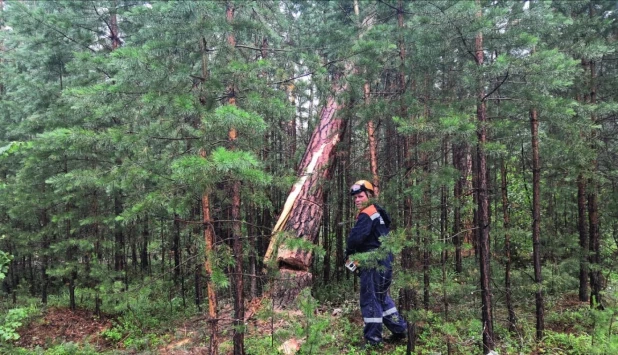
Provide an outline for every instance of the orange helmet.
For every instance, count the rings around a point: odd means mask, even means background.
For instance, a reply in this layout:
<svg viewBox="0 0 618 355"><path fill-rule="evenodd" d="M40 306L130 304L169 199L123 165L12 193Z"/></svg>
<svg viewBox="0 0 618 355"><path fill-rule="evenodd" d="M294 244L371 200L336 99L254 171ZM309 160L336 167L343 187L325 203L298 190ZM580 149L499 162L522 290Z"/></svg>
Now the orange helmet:
<svg viewBox="0 0 618 355"><path fill-rule="evenodd" d="M359 180L352 185L350 189L350 195L353 195L352 196L364 191L374 193L374 189L373 184L365 180Z"/></svg>

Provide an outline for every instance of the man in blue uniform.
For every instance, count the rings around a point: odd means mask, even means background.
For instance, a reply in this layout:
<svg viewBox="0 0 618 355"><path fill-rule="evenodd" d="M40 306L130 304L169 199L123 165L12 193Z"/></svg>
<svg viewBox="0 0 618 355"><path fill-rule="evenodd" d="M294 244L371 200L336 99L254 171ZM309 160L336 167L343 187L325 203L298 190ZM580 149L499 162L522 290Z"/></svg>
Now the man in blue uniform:
<svg viewBox="0 0 618 355"><path fill-rule="evenodd" d="M393 300L389 295L389 288L392 281L392 269L393 255L390 253L377 261L378 267L359 265L360 287L360 307L364 322L364 337L367 345L371 346L379 344L383 341L382 334L382 326L383 324L393 333L385 342L395 342L405 339L407 327L405 321L399 314ZM383 208L369 200L374 194L373 184L365 180L359 180L351 188L350 193L353 197L355 205L359 212L357 216L356 222L347 239L346 256L368 252L378 249L381 244L381 239L389 233L390 218Z"/></svg>

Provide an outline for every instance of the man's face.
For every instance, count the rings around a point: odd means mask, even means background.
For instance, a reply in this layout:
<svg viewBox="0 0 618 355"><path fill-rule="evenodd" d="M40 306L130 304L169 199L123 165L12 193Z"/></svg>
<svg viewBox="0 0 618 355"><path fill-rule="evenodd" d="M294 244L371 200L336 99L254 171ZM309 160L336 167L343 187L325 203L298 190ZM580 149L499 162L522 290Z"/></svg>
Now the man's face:
<svg viewBox="0 0 618 355"><path fill-rule="evenodd" d="M367 203L369 199L368 200L367 192L363 191L353 196L354 202L356 207L359 211L363 209Z"/></svg>

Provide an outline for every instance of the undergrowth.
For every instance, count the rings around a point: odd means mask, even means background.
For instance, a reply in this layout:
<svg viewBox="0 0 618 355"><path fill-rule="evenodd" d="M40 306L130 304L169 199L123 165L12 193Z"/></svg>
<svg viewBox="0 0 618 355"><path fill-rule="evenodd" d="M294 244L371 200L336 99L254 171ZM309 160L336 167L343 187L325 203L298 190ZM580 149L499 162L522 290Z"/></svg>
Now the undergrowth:
<svg viewBox="0 0 618 355"><path fill-rule="evenodd" d="M128 290L112 285L106 290L101 307L102 312L113 317L112 326L98 334L114 347L104 351L86 343L52 342L44 349L40 348L29 350L14 346L20 325L26 325L46 310L38 301L20 294L21 303L13 305L6 297L0 304L0 354L76 354L85 355L103 353L113 354L154 352L178 339L177 325L193 317L204 317L192 302L172 296L173 282L150 280ZM258 322L263 329L250 322L245 339L245 348L248 355L268 355L280 353L285 342L294 339L300 344L300 354L333 354L340 355L373 354L406 354L406 344L388 345L365 352L361 348L363 344L362 332L363 326L354 277L352 276L336 284L318 285L311 290L304 290L287 312L273 309L271 303L265 300L252 322ZM517 323L513 330L509 330L503 297L496 297L494 307L494 328L497 354L618 354L618 307L611 282L604 293L604 310L599 310L584 302L578 302L573 294L563 293L556 282L552 291L547 293L547 307L545 311L545 331L543 339L535 340L534 302L521 302L516 304ZM425 310L420 299L415 311L402 312L416 327L415 354L462 354L481 353L482 331L478 313L480 307L479 296L467 278L459 274L458 287L450 286L445 294L442 283L431 284L431 307ZM64 294L49 298L47 307L68 307L68 295ZM93 295L77 289L77 299L92 310L94 306ZM224 333L221 338L220 350L232 349L231 329L221 329ZM208 340L207 329L196 330L202 338L184 346L189 352L192 346L204 346ZM397 280L390 290L396 301L400 285ZM527 292L518 288L518 298ZM385 328L384 335L389 335Z"/></svg>

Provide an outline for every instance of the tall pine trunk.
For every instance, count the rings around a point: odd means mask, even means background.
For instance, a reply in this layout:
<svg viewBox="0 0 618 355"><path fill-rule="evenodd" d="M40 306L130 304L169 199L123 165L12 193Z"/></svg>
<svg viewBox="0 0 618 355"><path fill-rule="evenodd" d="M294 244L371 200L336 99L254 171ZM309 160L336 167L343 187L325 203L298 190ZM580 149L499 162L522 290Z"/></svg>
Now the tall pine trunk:
<svg viewBox="0 0 618 355"><path fill-rule="evenodd" d="M505 299L508 316L508 327L509 331L514 332L516 329L516 320L517 322L512 299L511 276L511 268L512 264L511 255L511 234L510 230L511 226L510 221L510 203L508 195L508 180L506 164L503 159L501 162L502 202L503 216L504 240L505 262Z"/></svg>
<svg viewBox="0 0 618 355"><path fill-rule="evenodd" d="M44 232L42 238L42 251L41 274L41 302L46 306L48 299L49 277L47 273L47 268L49 267L50 259L49 253L50 239L48 232ZM41 228L46 228L49 222L49 218L47 210L41 210L40 222Z"/></svg>
<svg viewBox="0 0 618 355"><path fill-rule="evenodd" d="M600 245L600 232L598 212L598 199L597 195L598 183L595 175L598 169L598 162L596 156L596 152L597 146L595 140L598 138L594 130L591 137L591 147L596 157L592 161L590 166L591 172L591 177L588 186L588 210L589 232L589 266L591 295L590 300L590 305L599 309L605 309L601 297L602 281L602 277L600 269L601 256ZM591 105L596 105L596 67L595 62L591 60L588 66L590 72L589 81L589 101ZM595 113L591 115L592 125L598 125ZM593 17L593 6L590 2L590 17Z"/></svg>
<svg viewBox="0 0 618 355"><path fill-rule="evenodd" d="M577 180L577 195L578 217L577 221L579 238L580 254L579 283L579 300L585 302L589 302L589 286L589 276L588 263L589 245L587 225L587 219L586 212L587 214L586 199L586 186L585 179L582 173L579 173Z"/></svg>
<svg viewBox="0 0 618 355"><path fill-rule="evenodd" d="M201 199L201 209L203 229L203 233L205 244L205 255L204 264L208 303L208 315L210 326L209 349L209 354L214 355L218 355L218 306L216 288L212 279L213 270L212 263L215 253L215 232L211 217L210 197L207 191L204 191ZM202 37L200 40L200 46L202 58L201 65L202 77L204 81L208 80L208 52L206 39ZM208 100L205 93L202 88L199 101L203 104L207 104ZM200 156L205 159L208 156L206 151L203 147L200 151Z"/></svg>
<svg viewBox="0 0 618 355"><path fill-rule="evenodd" d="M231 207L233 251L235 256L235 261L233 277L234 283L234 318L233 322L234 328L233 339L234 355L244 355L245 351L244 346L244 296L243 273L243 260L244 262L243 247L241 237L241 231L240 208L241 204L240 189L240 181L233 181L231 188ZM227 93L227 104L232 106L236 105L236 89L233 82L228 86ZM226 19L228 24L233 24L236 7L230 0L226 4ZM232 150L236 149L237 131L233 126L228 133L229 144ZM228 45L232 48L236 46L236 41L234 31L229 31L227 39Z"/></svg>
<svg viewBox="0 0 618 355"><path fill-rule="evenodd" d="M462 234L463 232L462 216L463 194L464 179L467 177L463 174L462 163L461 164L463 152L462 144L453 144L452 148L453 162L454 168L459 171L459 175L454 185L454 197L455 203L453 211L453 243L455 248L454 257L455 271L460 274L463 270L462 248L463 240Z"/></svg>
<svg viewBox="0 0 618 355"><path fill-rule="evenodd" d="M204 228L205 250L206 256L204 264L207 280L208 310L210 325L209 353L213 355L218 355L218 322L217 299L216 289L211 276L213 273L212 262L215 252L214 248L215 240L214 226L213 226L210 214L210 202L209 195L205 193L202 196L202 219ZM205 152L202 150L202 156L205 156Z"/></svg>
<svg viewBox="0 0 618 355"><path fill-rule="evenodd" d="M378 172L377 146L376 133L374 123L371 119L367 123L367 132L369 143L369 151L370 165L374 188L374 192L377 197L380 189L380 180ZM368 82L365 82L364 87L363 85L365 105L370 106L370 86Z"/></svg>
<svg viewBox="0 0 618 355"><path fill-rule="evenodd" d="M533 108L530 112L531 138L532 156L533 188L532 219L533 265L534 263L534 275L536 287L535 294L536 318L536 332L537 342L543 338L544 330L544 305L542 283L541 265L540 224L541 213L540 212L540 176L539 141L538 133L539 123L537 110Z"/></svg>
<svg viewBox="0 0 618 355"><path fill-rule="evenodd" d="M115 271L125 272L126 261L125 256L125 237L120 222L115 222L114 228L115 246L115 250L114 267ZM119 35L119 30L116 13L116 3L114 0L112 10L110 13L109 32L110 30L109 37L111 41L111 47L113 52L120 47L121 43ZM117 188L114 194L113 200L114 206L114 212L115 216L120 216L123 211L123 193L121 188ZM123 161L119 158L116 159L116 164L121 165Z"/></svg>
<svg viewBox="0 0 618 355"><path fill-rule="evenodd" d="M493 328L492 308L492 300L490 262L489 226L489 201L487 175L488 176L487 158L485 150L485 146L487 142L487 117L484 86L480 77L479 80L477 109L477 119L478 123L477 134L477 155L476 174L478 202L477 219L478 234L479 238L478 243L480 268L481 298L482 305L481 309L482 317L483 351L487 353L494 350L495 344ZM476 34L475 49L475 53L476 63L479 67L483 65L484 60L483 43L483 37L481 32ZM477 16L481 17L483 12L479 11ZM478 0L476 5L481 5Z"/></svg>

